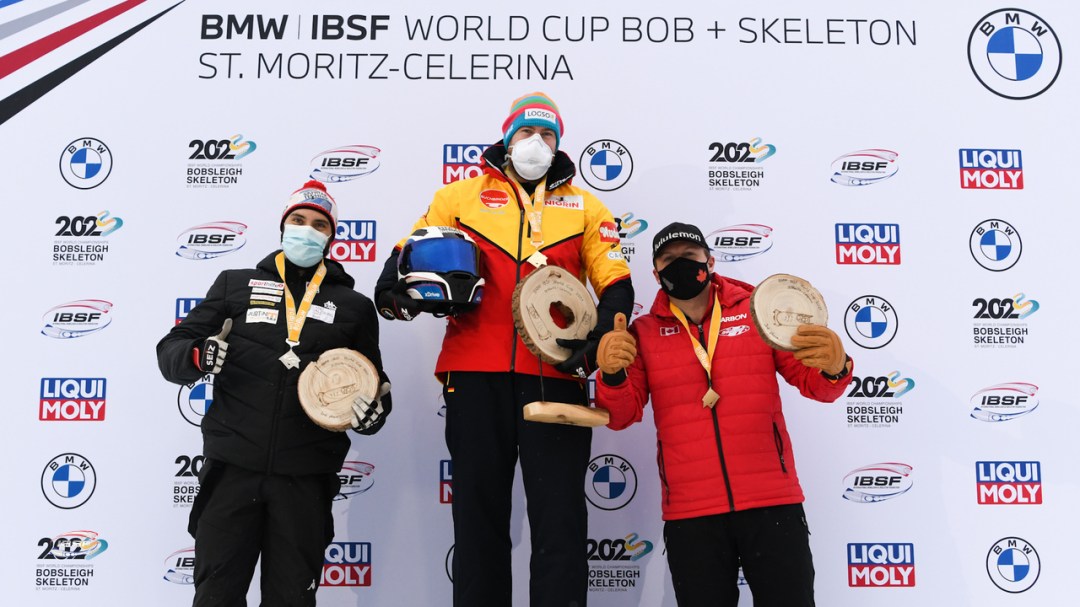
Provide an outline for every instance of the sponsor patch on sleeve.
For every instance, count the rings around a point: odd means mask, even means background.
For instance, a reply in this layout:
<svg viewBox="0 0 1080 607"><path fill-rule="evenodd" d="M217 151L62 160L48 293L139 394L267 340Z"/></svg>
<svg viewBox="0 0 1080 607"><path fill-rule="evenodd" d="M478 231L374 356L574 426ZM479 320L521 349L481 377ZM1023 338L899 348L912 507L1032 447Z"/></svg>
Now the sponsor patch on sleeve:
<svg viewBox="0 0 1080 607"><path fill-rule="evenodd" d="M253 323L259 323L276 324L278 319L279 311L275 309L248 309L246 315L246 322L250 324Z"/></svg>
<svg viewBox="0 0 1080 607"><path fill-rule="evenodd" d="M617 225L613 222L602 222L599 227L600 241L608 243L619 243L620 241Z"/></svg>

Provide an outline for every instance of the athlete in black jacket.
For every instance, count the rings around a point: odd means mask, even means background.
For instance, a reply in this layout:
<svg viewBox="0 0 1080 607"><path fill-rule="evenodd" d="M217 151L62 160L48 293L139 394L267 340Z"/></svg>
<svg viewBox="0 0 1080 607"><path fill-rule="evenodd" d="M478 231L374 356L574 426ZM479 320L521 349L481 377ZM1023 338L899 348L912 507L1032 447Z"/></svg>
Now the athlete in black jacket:
<svg viewBox="0 0 1080 607"><path fill-rule="evenodd" d="M209 373L214 375L214 399L202 422L205 462L199 477L201 488L192 509L189 530L196 539L195 606L242 604L260 552L262 556L262 605L314 605L325 548L334 535L331 503L339 488L337 476L351 443L347 434L328 431L312 423L300 406L296 387L301 370L326 350L343 347L359 351L378 368L383 385L378 399L354 403L354 430L370 435L382 427L391 408L388 379L382 369L376 312L371 300L353 289L354 281L337 262L324 258L336 226L336 205L320 182L309 182L291 197L282 216L283 250L266 256L254 269L222 271L202 302L157 344L160 371L169 382L189 384ZM305 295L312 296L295 345L289 345L288 308L305 309ZM287 366L290 351L297 357Z"/></svg>

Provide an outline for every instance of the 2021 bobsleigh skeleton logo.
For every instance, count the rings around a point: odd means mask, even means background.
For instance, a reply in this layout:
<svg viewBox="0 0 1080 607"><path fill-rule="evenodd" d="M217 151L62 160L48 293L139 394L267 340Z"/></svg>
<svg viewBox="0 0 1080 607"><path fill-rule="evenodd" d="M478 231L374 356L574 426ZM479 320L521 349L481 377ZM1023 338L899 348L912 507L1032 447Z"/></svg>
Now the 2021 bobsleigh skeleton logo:
<svg viewBox="0 0 1080 607"><path fill-rule="evenodd" d="M59 227L54 235L58 238L53 243L52 260L54 266L90 266L102 261L109 252L109 242L106 237L122 227L124 223L122 219L105 210L94 215L59 215L55 222Z"/></svg>
<svg viewBox="0 0 1080 607"><path fill-rule="evenodd" d="M90 499L96 489L96 472L90 461L80 455L72 453L64 453L55 457L46 464L41 477L41 486L44 496L52 505L62 509L72 509L81 506Z"/></svg>
<svg viewBox="0 0 1080 607"><path fill-rule="evenodd" d="M1060 71L1062 60L1061 45L1053 29L1039 16L1021 9L1007 8L989 13L979 20L970 33L968 43L968 60L974 75L985 88L1002 97L1015 100L1027 99L1040 95L1053 85Z"/></svg>
<svg viewBox="0 0 1080 607"><path fill-rule="evenodd" d="M775 154L777 150L776 146L762 143L762 137L756 137L744 142L722 141L712 142L708 147L710 154L707 175L707 186L710 191L749 191L762 185L766 173L760 164Z"/></svg>
<svg viewBox="0 0 1080 607"><path fill-rule="evenodd" d="M973 230L969 239L969 246L972 256L979 265L988 270L995 272L1005 271L1013 267L1019 260L1022 253L1022 243L1020 235L1014 226L1000 219L988 219L978 224Z"/></svg>
<svg viewBox="0 0 1080 607"><path fill-rule="evenodd" d="M578 166L583 178L592 188L602 191L612 191L620 188L627 183L633 173L633 159L628 149L619 142L609 139L600 139L586 146L580 157Z"/></svg>
<svg viewBox="0 0 1080 607"><path fill-rule="evenodd" d="M636 245L631 239L642 233L648 228L649 224L648 220L636 218L633 212L627 212L620 216L614 218L618 235L620 251L623 258L628 262L636 252Z"/></svg>
<svg viewBox="0 0 1080 607"><path fill-rule="evenodd" d="M846 420L849 428L889 428L901 422L905 413L901 397L912 390L917 383L910 377L902 377L900 372L895 370L886 375L853 376L846 399Z"/></svg>
<svg viewBox="0 0 1080 607"><path fill-rule="evenodd" d="M110 301L89 299L69 302L52 308L43 315L44 326L40 333L49 337L60 339L71 339L86 336L104 329L111 324L112 319L109 315L113 305Z"/></svg>
<svg viewBox="0 0 1080 607"><path fill-rule="evenodd" d="M632 500L636 493L637 485L636 473L629 461L617 455L607 454L593 458L589 463L586 478L586 497L592 505L602 510L615 510L623 508Z"/></svg>
<svg viewBox="0 0 1080 607"><path fill-rule="evenodd" d="M636 589L642 576L641 565L636 562L652 552L654 544L650 541L643 539L635 532L620 538L605 538L601 539L587 538L587 559L589 563L589 580L588 587L590 592L625 592Z"/></svg>
<svg viewBox="0 0 1080 607"><path fill-rule="evenodd" d="M1005 298L991 298L977 297L972 302L972 306L976 308L973 318L973 343L976 348L1015 348L1024 344L1030 332L1029 322L1022 322L1040 309L1040 303L1036 300L1027 298L1025 293L1021 292Z"/></svg>
<svg viewBox="0 0 1080 607"><path fill-rule="evenodd" d="M992 582L1001 590L1011 593L1019 593L1030 589L1038 580L1041 570L1041 561L1039 555L1033 546L1025 540L1018 537L1006 537L994 543L987 554L986 563L987 572Z"/></svg>
<svg viewBox="0 0 1080 607"><path fill-rule="evenodd" d="M98 532L89 530L75 530L52 537L42 537L37 544L42 550L37 556L35 571L35 588L44 591L78 591L89 586L94 577L94 562L89 562L108 550L109 544Z"/></svg>
<svg viewBox="0 0 1080 607"><path fill-rule="evenodd" d="M98 186L106 180L111 172L112 166L112 158L110 150L104 143L97 139L88 137L76 139L66 146L60 157L60 172L65 181L74 188L81 189L91 189Z"/></svg>
<svg viewBox="0 0 1080 607"><path fill-rule="evenodd" d="M237 184L243 173L243 166L240 160L255 151L258 145L253 141L244 139L243 135L239 134L223 139L192 139L187 146L193 150L188 159L190 161L186 168L186 183L188 188L225 188Z"/></svg>

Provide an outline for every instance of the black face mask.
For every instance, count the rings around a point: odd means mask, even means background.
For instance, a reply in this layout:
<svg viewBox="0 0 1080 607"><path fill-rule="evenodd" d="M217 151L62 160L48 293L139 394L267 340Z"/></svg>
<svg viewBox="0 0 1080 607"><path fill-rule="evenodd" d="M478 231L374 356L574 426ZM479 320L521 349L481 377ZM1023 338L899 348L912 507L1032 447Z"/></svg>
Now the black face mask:
<svg viewBox="0 0 1080 607"><path fill-rule="evenodd" d="M663 270L658 271L662 290L673 298L681 300L688 300L698 295L709 283L708 263L682 257L672 260Z"/></svg>

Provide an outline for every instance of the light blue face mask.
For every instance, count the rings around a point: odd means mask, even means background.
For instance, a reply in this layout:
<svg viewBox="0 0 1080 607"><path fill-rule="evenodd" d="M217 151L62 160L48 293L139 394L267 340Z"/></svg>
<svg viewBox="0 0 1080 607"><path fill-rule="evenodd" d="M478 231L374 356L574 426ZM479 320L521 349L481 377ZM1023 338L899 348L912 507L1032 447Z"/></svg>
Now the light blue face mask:
<svg viewBox="0 0 1080 607"><path fill-rule="evenodd" d="M317 264L324 256L324 251L329 237L310 226L292 225L284 225L282 237L282 248L288 260L300 267L311 267Z"/></svg>

